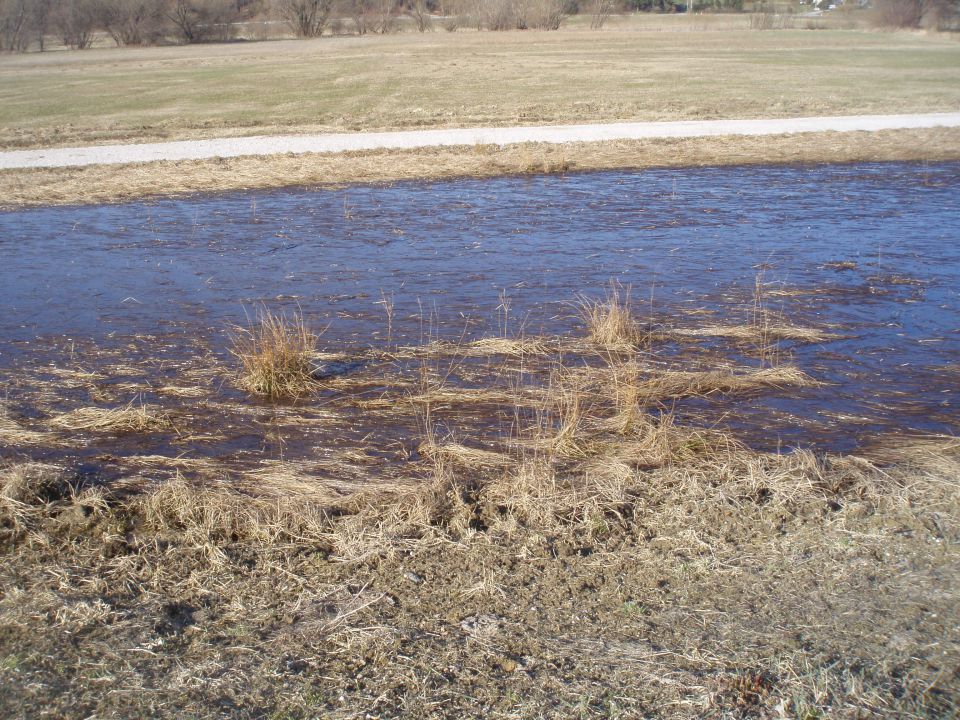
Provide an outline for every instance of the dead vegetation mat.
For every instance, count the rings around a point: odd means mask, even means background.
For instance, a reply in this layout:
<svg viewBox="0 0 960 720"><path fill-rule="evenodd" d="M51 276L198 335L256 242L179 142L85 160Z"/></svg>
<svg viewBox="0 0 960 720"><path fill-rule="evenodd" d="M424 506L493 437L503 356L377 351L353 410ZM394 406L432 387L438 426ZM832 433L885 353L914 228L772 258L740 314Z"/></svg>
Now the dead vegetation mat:
<svg viewBox="0 0 960 720"><path fill-rule="evenodd" d="M438 448L423 461L424 481L412 488L319 500L174 479L121 495L56 465L17 463L0 469L0 517L3 559L0 571L0 713L5 717L558 717L759 717L782 718L953 717L960 706L960 613L957 598L959 445L949 437L897 446L895 465L854 457L756 453L723 439L648 421L617 446L580 459L527 455L508 463L503 457Z"/></svg>

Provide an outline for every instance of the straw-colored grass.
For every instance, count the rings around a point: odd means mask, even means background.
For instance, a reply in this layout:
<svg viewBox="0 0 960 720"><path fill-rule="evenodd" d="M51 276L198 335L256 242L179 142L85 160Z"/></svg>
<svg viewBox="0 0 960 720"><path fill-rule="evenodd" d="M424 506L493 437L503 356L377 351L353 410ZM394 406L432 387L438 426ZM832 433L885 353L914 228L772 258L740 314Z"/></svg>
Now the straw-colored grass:
<svg viewBox="0 0 960 720"><path fill-rule="evenodd" d="M523 172L529 155L534 152L548 164L562 152L569 167L577 171L788 163L832 163L878 161L943 161L960 159L960 128L927 129L853 133L815 133L752 137L717 137L573 143L562 146L540 144L529 147L519 145L491 148L462 147L332 154L284 155L73 168L1 171L0 176L0 208L122 201L142 197L292 186L337 186L347 183L378 183L420 179L447 179L465 177L493 177Z"/></svg>
<svg viewBox="0 0 960 720"><path fill-rule="evenodd" d="M774 324L758 326L754 324L742 325L712 325L695 328L680 328L670 330L668 335L683 338L713 337L753 343L764 341L787 340L804 343L821 343L835 338L838 336L821 329L801 326L778 325Z"/></svg>
<svg viewBox="0 0 960 720"><path fill-rule="evenodd" d="M752 392L767 388L810 387L818 384L816 380L798 368L791 366L779 366L757 370L736 372L731 369L725 369L705 371L665 371L659 372L636 385L635 396L639 399L665 399L722 394Z"/></svg>
<svg viewBox="0 0 960 720"><path fill-rule="evenodd" d="M301 497L273 497L261 498L217 486L198 487L178 477L164 483L136 500L137 510L149 525L160 530L178 532L207 549L215 557L223 559L220 543L238 541L268 544L317 541L324 537L329 527L326 505L306 501Z"/></svg>
<svg viewBox="0 0 960 720"><path fill-rule="evenodd" d="M93 432L131 433L151 432L173 428L173 424L168 414L149 405L132 401L126 405L118 408L84 407L56 416L49 421L51 427L72 432L88 431Z"/></svg>
<svg viewBox="0 0 960 720"><path fill-rule="evenodd" d="M579 300L579 313L591 342L602 348L612 350L629 350L644 339L632 312L630 288L624 288L612 282L603 299L594 299L583 297Z"/></svg>
<svg viewBox="0 0 960 720"><path fill-rule="evenodd" d="M0 61L0 84L5 90L0 110L0 145L8 147L151 141L225 136L420 128L716 118L775 117L954 110L960 97L959 50L948 35L835 31L753 32L744 27L747 15L680 17L631 14L599 32L569 24L554 32L442 33L326 38L310 41L212 44L7 55ZM739 26L716 31L714 22ZM84 93L77 93L74 81L83 83Z"/></svg>
<svg viewBox="0 0 960 720"><path fill-rule="evenodd" d="M4 408L0 407L0 443L12 446L43 445L56 444L56 438L50 433L42 432L27 428L9 416Z"/></svg>
<svg viewBox="0 0 960 720"><path fill-rule="evenodd" d="M500 469L512 466L514 461L510 456L499 452L478 448L468 447L457 443L449 442L442 443L424 442L419 447L419 452L424 456L436 462L453 464L455 466L478 469Z"/></svg>
<svg viewBox="0 0 960 720"><path fill-rule="evenodd" d="M234 327L231 336L232 343L231 352L240 363L239 386L246 391L265 396L272 400L295 399L311 391L317 384L313 376L314 366L312 357L320 337L309 329L300 313L295 313L291 320L283 315L275 315L263 307L258 313L255 321L248 327Z"/></svg>

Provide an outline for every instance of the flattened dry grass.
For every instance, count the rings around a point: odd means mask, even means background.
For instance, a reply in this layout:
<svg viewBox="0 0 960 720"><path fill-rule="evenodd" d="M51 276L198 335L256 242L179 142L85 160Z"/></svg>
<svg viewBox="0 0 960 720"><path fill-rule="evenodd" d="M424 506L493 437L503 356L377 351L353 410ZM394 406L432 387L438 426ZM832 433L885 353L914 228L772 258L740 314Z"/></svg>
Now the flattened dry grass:
<svg viewBox="0 0 960 720"><path fill-rule="evenodd" d="M92 432L135 433L153 432L172 428L173 424L169 415L162 411L146 404L133 402L118 408L84 407L56 416L50 420L50 427L71 432L88 431Z"/></svg>
<svg viewBox="0 0 960 720"><path fill-rule="evenodd" d="M212 558L223 559L221 544L238 542L270 546L280 544L317 542L323 539L329 530L329 502L311 502L300 495L260 497L217 486L197 486L179 477L168 481L137 498L132 509L151 527L160 532L176 532L204 549Z"/></svg>
<svg viewBox="0 0 960 720"><path fill-rule="evenodd" d="M295 399L309 392L316 387L313 358L320 337L308 328L301 314L297 313L289 320L283 315L276 315L262 307L250 327L234 327L231 334L231 352L240 363L239 386L246 391L267 397L272 400Z"/></svg>
<svg viewBox="0 0 960 720"><path fill-rule="evenodd" d="M435 462L470 468L504 468L510 466L515 462L509 455L485 449L469 447L454 442L437 443L428 441L420 445L418 449L421 454Z"/></svg>
<svg viewBox="0 0 960 720"><path fill-rule="evenodd" d="M0 443L12 446L43 445L56 444L56 438L52 434L27 428L9 416L5 408L0 407Z"/></svg>
<svg viewBox="0 0 960 720"><path fill-rule="evenodd" d="M816 380L798 368L784 365L771 368L738 372L728 369L695 372L681 371L662 371L639 383L634 391L638 399L665 399L722 394L751 392L768 388L794 388L811 387L819 384Z"/></svg>
<svg viewBox="0 0 960 720"><path fill-rule="evenodd" d="M712 325L693 328L681 328L669 330L669 336L694 338L705 337L714 337L754 343L763 341L778 340L787 340L804 343L819 343L834 339L839 336L818 328L798 326L774 325L766 325L759 327L753 323L742 325Z"/></svg>

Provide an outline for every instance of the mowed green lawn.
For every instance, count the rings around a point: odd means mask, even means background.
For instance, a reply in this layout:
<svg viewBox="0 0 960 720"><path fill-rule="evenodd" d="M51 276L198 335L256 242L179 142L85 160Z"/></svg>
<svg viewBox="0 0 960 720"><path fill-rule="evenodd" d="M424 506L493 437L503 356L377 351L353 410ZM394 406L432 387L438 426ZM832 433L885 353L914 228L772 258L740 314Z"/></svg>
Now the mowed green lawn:
<svg viewBox="0 0 960 720"><path fill-rule="evenodd" d="M552 32L479 33L470 31L176 47L65 51L0 57L0 147L277 132L551 123L944 111L960 110L960 41L942 36L833 30L810 31L691 30L659 32L624 24L598 32L575 28Z"/></svg>

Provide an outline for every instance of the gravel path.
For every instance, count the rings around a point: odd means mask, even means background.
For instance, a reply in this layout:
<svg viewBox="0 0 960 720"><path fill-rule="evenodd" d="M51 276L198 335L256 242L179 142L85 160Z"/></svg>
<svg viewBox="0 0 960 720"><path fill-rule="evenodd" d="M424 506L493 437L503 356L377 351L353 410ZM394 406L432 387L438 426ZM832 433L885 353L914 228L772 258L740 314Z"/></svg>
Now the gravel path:
<svg viewBox="0 0 960 720"><path fill-rule="evenodd" d="M833 131L840 132L960 126L960 113L792 118L780 119L726 120L620 123L555 126L454 129L312 135L262 136L154 143L61 148L0 152L0 169L64 167L103 164L123 164L167 160L193 160L210 158L267 155L290 153L328 153L381 149L402 149L485 144L504 145L529 142L559 143L661 138L676 138L733 135L760 135Z"/></svg>

